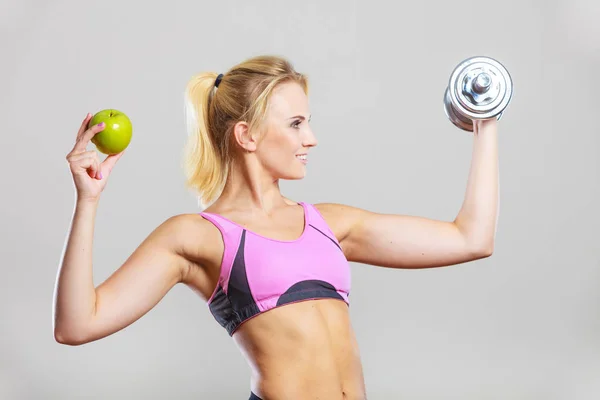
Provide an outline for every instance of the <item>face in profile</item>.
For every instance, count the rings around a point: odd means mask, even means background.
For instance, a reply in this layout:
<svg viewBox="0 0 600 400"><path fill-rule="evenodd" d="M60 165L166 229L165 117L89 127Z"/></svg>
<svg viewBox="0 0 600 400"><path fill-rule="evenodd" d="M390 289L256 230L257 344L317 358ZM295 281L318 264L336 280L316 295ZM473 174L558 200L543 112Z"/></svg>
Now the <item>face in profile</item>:
<svg viewBox="0 0 600 400"><path fill-rule="evenodd" d="M276 179L302 179L305 175L309 149L317 145L317 141L309 125L310 115L308 98L303 89L298 83L290 82L277 86L271 95L269 105L264 123L264 129L256 147L256 155L263 168Z"/></svg>

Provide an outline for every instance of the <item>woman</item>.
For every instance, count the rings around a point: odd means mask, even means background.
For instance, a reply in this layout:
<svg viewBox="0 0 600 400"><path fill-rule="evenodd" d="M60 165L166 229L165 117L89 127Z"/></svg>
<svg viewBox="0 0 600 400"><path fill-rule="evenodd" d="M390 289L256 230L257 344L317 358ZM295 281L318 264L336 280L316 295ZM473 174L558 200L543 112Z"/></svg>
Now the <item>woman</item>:
<svg viewBox="0 0 600 400"><path fill-rule="evenodd" d="M185 159L188 184L199 192L202 204L211 204L204 212L172 216L155 229L113 275L95 289L92 278L92 238L95 215L101 192L121 154L109 156L100 164L95 151L85 151L90 139L104 127L88 126L89 114L79 129L75 146L67 157L76 187L76 207L58 275L55 296L54 336L59 343L78 345L103 338L131 324L155 306L176 283L185 283L207 301L211 313L234 339L252 369L251 399L366 399L366 393L358 347L349 318L350 261L392 268L427 268L452 265L492 255L498 203L497 121L475 122L473 159L464 203L455 221L445 222L409 216L379 214L340 204L309 204L288 199L279 190L279 179L302 179L306 173L307 154L318 144L310 126L307 78L294 70L291 64L283 58L264 56L249 59L224 74L204 73L191 78L186 93L190 139Z"/></svg>

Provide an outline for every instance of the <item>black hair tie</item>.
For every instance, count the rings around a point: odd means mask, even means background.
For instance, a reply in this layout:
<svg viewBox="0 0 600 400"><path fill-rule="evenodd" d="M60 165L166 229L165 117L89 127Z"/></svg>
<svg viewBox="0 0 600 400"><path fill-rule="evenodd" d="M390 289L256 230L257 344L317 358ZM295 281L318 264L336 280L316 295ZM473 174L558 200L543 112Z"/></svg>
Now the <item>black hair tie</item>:
<svg viewBox="0 0 600 400"><path fill-rule="evenodd" d="M214 86L218 88L219 85L223 77L223 74L219 74L217 78L216 79Z"/></svg>

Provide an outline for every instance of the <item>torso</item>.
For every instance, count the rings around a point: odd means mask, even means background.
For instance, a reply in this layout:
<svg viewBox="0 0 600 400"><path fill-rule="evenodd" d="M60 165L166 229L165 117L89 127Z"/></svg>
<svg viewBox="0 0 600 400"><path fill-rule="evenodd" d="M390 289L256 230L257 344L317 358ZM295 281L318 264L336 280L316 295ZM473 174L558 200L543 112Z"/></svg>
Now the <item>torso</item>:
<svg viewBox="0 0 600 400"><path fill-rule="evenodd" d="M233 334L233 338L248 362L252 370L252 391L265 400L292 399L351 399L362 400L366 398L363 375L357 342L351 325L347 303L334 299L319 299L298 302L280 306L258 315L243 323ZM192 240L184 245L187 256L192 261L184 282L206 301L212 296L218 283L224 251L223 235L213 224L199 215L190 215L198 232L188 237L203 237L201 246ZM224 216L253 232L269 238L286 241L294 240L302 234L304 229L304 210L294 202L289 201L290 207L284 207L268 221L241 214L231 213L212 207L205 211ZM318 209L336 236L342 227L336 226L336 216L328 217L327 209Z"/></svg>

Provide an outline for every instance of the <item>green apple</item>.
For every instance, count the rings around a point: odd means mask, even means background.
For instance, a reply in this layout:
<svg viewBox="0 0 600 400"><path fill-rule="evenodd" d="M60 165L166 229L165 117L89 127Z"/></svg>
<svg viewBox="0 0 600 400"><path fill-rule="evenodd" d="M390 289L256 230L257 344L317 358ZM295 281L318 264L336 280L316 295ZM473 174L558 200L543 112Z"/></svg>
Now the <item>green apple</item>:
<svg viewBox="0 0 600 400"><path fill-rule="evenodd" d="M95 114L90 121L88 126L90 127L99 123L104 122L106 127L94 136L91 141L100 152L108 155L117 154L126 149L130 142L132 137L132 125L130 120L127 115L120 111L115 109L106 109Z"/></svg>

